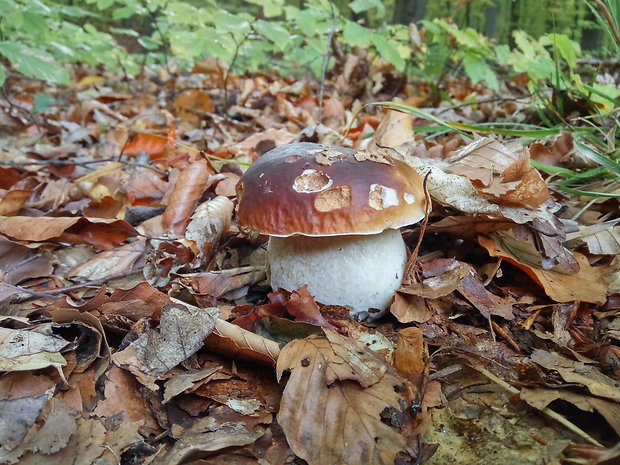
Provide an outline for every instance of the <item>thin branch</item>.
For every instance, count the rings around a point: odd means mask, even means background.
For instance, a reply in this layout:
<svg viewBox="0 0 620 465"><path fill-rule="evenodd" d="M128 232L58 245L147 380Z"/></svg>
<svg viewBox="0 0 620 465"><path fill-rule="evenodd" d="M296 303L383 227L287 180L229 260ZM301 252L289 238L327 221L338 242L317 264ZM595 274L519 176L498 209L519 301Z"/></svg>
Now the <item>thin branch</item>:
<svg viewBox="0 0 620 465"><path fill-rule="evenodd" d="M329 0L329 4L332 18L332 26L328 35L326 51L323 60L321 70L321 75L318 99L318 114L317 121L320 125L323 115L323 105L324 91L327 68L331 54L332 39L337 27L337 19L334 8L333 1Z"/></svg>
<svg viewBox="0 0 620 465"><path fill-rule="evenodd" d="M33 113L27 109L17 105L12 102L9 97L4 86L0 86L0 92L2 96L9 106L9 109L14 109L22 112L26 114L30 120L36 127L39 134L42 134L42 130Z"/></svg>
<svg viewBox="0 0 620 465"><path fill-rule="evenodd" d="M133 271L129 271L112 274L96 280L93 280L64 287L41 292L33 291L23 287L4 283L3 285L11 288L15 290L28 295L27 297L18 297L14 302L20 302L34 298L54 298L61 294L88 287L100 286L110 281L126 277L141 271L139 270L135 270Z"/></svg>
<svg viewBox="0 0 620 465"><path fill-rule="evenodd" d="M229 66L227 70L225 75L223 84L224 92L224 106L226 112L229 108L228 97L228 81L232 70L239 56L239 52L241 47L246 40L249 36L249 32L238 42L232 33L230 33L232 39L235 44L235 50Z"/></svg>

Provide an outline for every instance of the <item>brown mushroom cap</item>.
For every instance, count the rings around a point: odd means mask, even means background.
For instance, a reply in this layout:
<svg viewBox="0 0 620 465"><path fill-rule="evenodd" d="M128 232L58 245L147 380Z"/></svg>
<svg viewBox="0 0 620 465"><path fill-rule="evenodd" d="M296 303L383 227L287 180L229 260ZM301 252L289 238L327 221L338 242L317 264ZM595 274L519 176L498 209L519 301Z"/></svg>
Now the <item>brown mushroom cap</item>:
<svg viewBox="0 0 620 465"><path fill-rule="evenodd" d="M276 148L264 154L244 173L237 186L238 204L237 218L240 225L257 230L261 233L276 236L289 236L297 234L309 236L326 236L350 234L376 234L388 228L397 228L420 221L424 217L426 203L422 179L414 169L402 161L369 151L360 151L311 143L293 143Z"/></svg>

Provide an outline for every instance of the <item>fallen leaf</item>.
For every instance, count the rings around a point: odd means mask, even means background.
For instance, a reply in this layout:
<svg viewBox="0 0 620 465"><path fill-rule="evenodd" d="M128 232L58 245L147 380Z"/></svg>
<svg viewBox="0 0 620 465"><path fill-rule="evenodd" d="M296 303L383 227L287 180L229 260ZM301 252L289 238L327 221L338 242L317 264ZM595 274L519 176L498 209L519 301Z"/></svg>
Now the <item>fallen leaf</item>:
<svg viewBox="0 0 620 465"><path fill-rule="evenodd" d="M164 389L163 402L166 403L176 396L184 392L190 392L196 389L197 387L206 382L223 367L221 366L215 366L194 372L175 374L175 376L166 381L164 385Z"/></svg>
<svg viewBox="0 0 620 465"><path fill-rule="evenodd" d="M497 236L488 237L480 235L478 240L481 245L486 248L490 255L494 257L499 257L511 263L524 271L541 286L549 297L558 302L582 301L602 304L606 301L607 287L604 279L604 269L600 267L594 267L589 264L586 257L576 252L572 253L579 264L579 272L575 274L567 274L552 270L545 270L530 263L524 263L524 258L517 258L511 251L507 250Z"/></svg>
<svg viewBox="0 0 620 465"><path fill-rule="evenodd" d="M180 175L175 182L173 190L163 215L162 223L166 230L180 235L184 234L186 228L190 217L194 211L202 194L206 188L208 179L212 172L205 159L197 159L190 163L186 168L182 170Z"/></svg>
<svg viewBox="0 0 620 465"><path fill-rule="evenodd" d="M218 353L225 354L234 359L238 359L246 360L268 365L275 365L280 353L280 348L278 344L272 340L263 337L221 319L217 319L214 331L207 338L205 344L208 349Z"/></svg>
<svg viewBox="0 0 620 465"><path fill-rule="evenodd" d="M52 261L48 256L40 254L37 251L9 240L0 235L0 280L8 284L14 285L31 278L46 276L52 275L53 270Z"/></svg>
<svg viewBox="0 0 620 465"><path fill-rule="evenodd" d="M531 166L529 152L526 148L517 153L514 152L497 140L486 137L473 142L460 149L452 155L449 171L469 178L479 192L495 197L498 203L536 208L551 198L546 184L537 170Z"/></svg>
<svg viewBox="0 0 620 465"><path fill-rule="evenodd" d="M581 410L587 412L598 412L609 424L615 431L618 436L620 436L620 404L595 397L593 397L568 391L564 389L526 388L522 388L520 394L520 399L537 409L542 410L552 402L559 399L566 402L569 402Z"/></svg>
<svg viewBox="0 0 620 465"><path fill-rule="evenodd" d="M34 217L14 216L12 217L0 217L0 233L12 239L26 241L41 242L46 241L79 244L85 243L99 247L108 251L128 238L138 235L137 231L125 221L112 219L89 218L79 217Z"/></svg>
<svg viewBox="0 0 620 465"><path fill-rule="evenodd" d="M123 273L127 273L134 269L139 270L146 257L146 241L141 239L97 254L87 261L71 269L67 273L67 277L79 277L91 280L97 280L109 276Z"/></svg>
<svg viewBox="0 0 620 465"><path fill-rule="evenodd" d="M18 214L21 209L25 206L32 194L32 190L15 189L7 192L0 200L0 216L13 216Z"/></svg>
<svg viewBox="0 0 620 465"><path fill-rule="evenodd" d="M242 446L251 444L264 434L264 427L251 428L241 419L235 422L227 422L220 424L214 417L206 417L197 421L185 432L166 456L161 459L161 465L180 465L186 463L190 457L194 458L207 457L210 453L237 446Z"/></svg>
<svg viewBox="0 0 620 465"><path fill-rule="evenodd" d="M620 255L620 226L618 225L619 220L584 226L580 226L578 231L566 234L566 239L569 243L578 244L586 243L590 253L602 255Z"/></svg>
<svg viewBox="0 0 620 465"><path fill-rule="evenodd" d="M252 285L262 281L266 279L266 270L262 267L247 266L243 267L230 269L187 274L180 276L179 281L185 286L191 288L192 292L202 295L209 295L218 298L242 288L247 288Z"/></svg>
<svg viewBox="0 0 620 465"><path fill-rule="evenodd" d="M405 327L397 333L397 341L396 348L393 355L393 363L395 368L401 373L407 375L419 375L424 373L426 366L425 359L427 355L425 352L423 337L423 332L420 328L412 327Z"/></svg>
<svg viewBox="0 0 620 465"><path fill-rule="evenodd" d="M571 360L558 354L549 352L541 349L537 349L532 353L530 358L536 363L549 370L557 371L564 380L569 383L578 383L586 387L592 394L620 402L620 381L615 380L605 375L595 367L582 362Z"/></svg>
<svg viewBox="0 0 620 465"><path fill-rule="evenodd" d="M293 451L311 465L366 464L393 464L396 455L407 448L409 440L399 432L399 426L403 426L407 416L403 409L406 402L401 395L403 381L389 371L385 362L362 344L347 339L330 330L324 329L327 338L311 337L289 343L283 350L278 360L277 369L278 378L282 377L284 371L291 371L290 376L286 384L277 418Z"/></svg>
<svg viewBox="0 0 620 465"><path fill-rule="evenodd" d="M213 331L219 310L215 307L201 309L188 305L170 304L163 307L159 327L148 331L140 336L131 345L136 351L142 362L142 368L148 375L161 376L177 365L191 356L203 346L203 340Z"/></svg>

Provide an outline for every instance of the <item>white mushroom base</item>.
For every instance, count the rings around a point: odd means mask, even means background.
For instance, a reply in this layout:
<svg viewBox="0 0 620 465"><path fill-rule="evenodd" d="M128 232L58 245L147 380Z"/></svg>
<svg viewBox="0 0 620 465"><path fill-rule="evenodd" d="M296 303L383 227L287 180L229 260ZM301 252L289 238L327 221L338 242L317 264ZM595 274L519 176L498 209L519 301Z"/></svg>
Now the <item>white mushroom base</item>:
<svg viewBox="0 0 620 465"><path fill-rule="evenodd" d="M350 235L319 237L298 236L284 237L269 237L268 258L270 266L271 287L275 290L281 288L291 291L295 290L307 284L309 292L322 304L349 306L351 314L358 319L375 319L383 315L390 304L395 290L399 288L402 281L407 259L406 247L399 231L389 229L379 234L371 235ZM367 312L371 308L379 310L379 312Z"/></svg>

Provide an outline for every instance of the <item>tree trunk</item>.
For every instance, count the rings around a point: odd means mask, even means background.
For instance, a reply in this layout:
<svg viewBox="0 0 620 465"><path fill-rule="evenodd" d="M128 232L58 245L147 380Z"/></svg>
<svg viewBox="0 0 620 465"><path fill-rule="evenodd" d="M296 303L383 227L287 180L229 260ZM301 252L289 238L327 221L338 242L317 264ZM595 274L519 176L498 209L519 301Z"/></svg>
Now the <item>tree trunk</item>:
<svg viewBox="0 0 620 465"><path fill-rule="evenodd" d="M427 0L396 0L394 9L393 22L403 24L415 23L425 18Z"/></svg>
<svg viewBox="0 0 620 465"><path fill-rule="evenodd" d="M486 14L485 35L492 38L497 39L498 35L498 23L499 5L498 0L494 0L492 5L488 6L486 10Z"/></svg>

